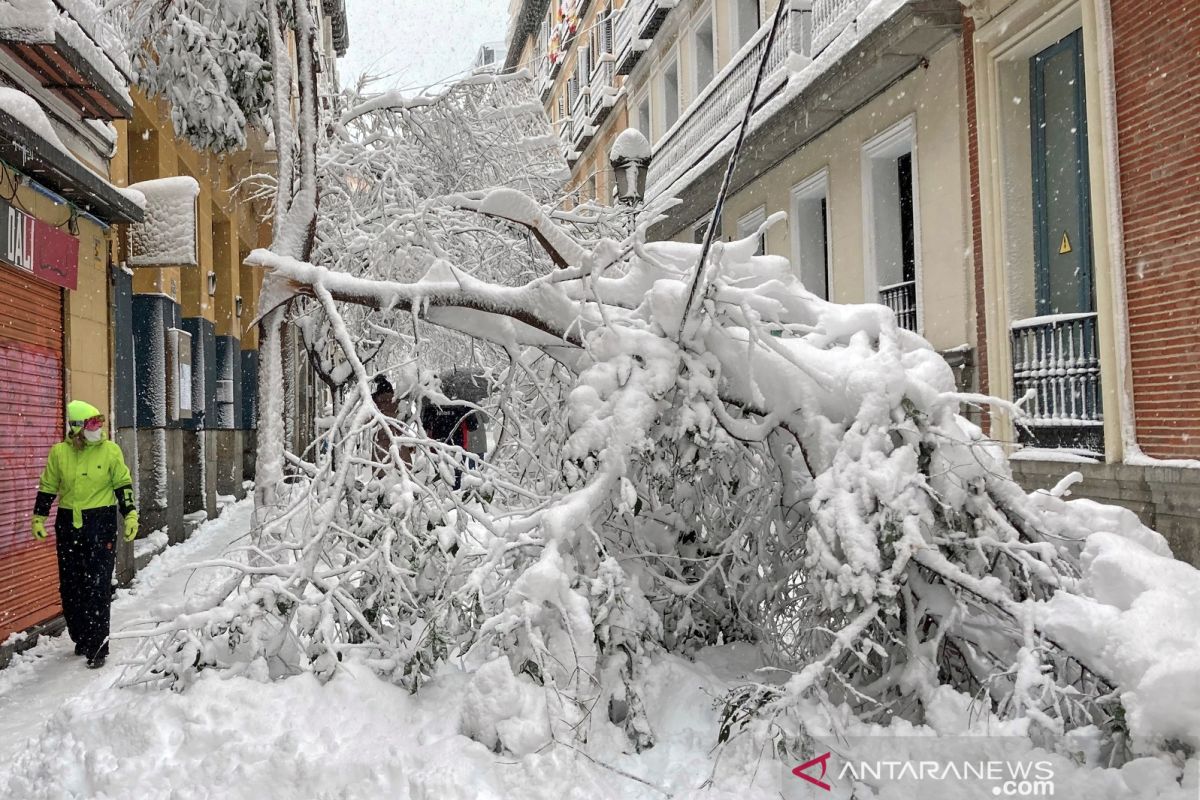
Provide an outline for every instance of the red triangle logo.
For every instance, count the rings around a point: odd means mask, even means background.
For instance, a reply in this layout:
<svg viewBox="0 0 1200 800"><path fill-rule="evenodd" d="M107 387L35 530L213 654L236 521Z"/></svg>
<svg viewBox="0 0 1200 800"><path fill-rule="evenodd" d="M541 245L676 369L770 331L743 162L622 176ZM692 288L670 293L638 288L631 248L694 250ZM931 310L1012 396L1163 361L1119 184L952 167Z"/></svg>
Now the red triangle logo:
<svg viewBox="0 0 1200 800"><path fill-rule="evenodd" d="M823 779L827 773L827 763L831 756L831 752L827 752L796 767L792 770L792 774L809 782L826 791L831 791L831 785L824 782L824 781L807 774L806 770L819 764L821 769L820 779Z"/></svg>

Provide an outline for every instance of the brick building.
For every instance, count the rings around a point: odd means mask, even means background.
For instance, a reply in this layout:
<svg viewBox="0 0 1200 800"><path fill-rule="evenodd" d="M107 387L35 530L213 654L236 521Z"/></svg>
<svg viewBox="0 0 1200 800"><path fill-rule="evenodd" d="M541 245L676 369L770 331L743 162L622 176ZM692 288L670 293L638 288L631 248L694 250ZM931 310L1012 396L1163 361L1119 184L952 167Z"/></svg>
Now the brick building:
<svg viewBox="0 0 1200 800"><path fill-rule="evenodd" d="M1022 429L1000 415L990 421L994 436L1026 445L1016 455L1016 475L1029 486L1044 486L1077 469L1085 478L1073 494L1126 505L1167 536L1178 557L1200 564L1200 312L1192 296L1200 286L1200 108L1182 99L1200 92L1200 19L1195 8L1165 0L1140 2L1015 0L978 0L969 6L964 36L968 129L974 221L973 238L983 390L1014 399L1033 389L1032 424Z"/></svg>

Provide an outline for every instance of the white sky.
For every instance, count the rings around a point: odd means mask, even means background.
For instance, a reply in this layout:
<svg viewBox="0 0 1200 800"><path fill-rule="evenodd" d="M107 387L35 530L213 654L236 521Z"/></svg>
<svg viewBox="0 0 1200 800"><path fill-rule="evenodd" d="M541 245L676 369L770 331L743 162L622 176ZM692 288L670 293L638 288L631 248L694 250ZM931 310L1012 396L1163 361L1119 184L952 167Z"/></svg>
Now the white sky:
<svg viewBox="0 0 1200 800"><path fill-rule="evenodd" d="M363 71L375 74L388 73L389 77L374 87L379 89L419 87L439 82L456 73L469 68L481 43L504 40L506 31L508 0L346 0L349 26L349 46L346 56L338 62L342 84L353 83Z"/></svg>

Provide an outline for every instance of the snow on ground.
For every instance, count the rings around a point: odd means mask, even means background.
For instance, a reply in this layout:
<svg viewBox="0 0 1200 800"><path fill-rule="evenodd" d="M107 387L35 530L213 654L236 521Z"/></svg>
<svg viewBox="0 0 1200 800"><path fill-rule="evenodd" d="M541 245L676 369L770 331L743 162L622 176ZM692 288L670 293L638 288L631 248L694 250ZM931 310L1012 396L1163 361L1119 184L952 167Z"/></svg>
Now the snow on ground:
<svg viewBox="0 0 1200 800"><path fill-rule="evenodd" d="M64 704L90 698L112 698L119 702L121 695L112 690L123 655L136 646L131 642L113 641L107 667L96 671L87 670L82 659L73 654L73 646L68 637L64 635L43 638L36 647L16 656L8 668L0 671L0 789L4 786L5 770L29 738L38 734L39 725L53 716ZM218 519L202 525L188 542L169 549L140 571L132 587L118 591L112 607L112 629L116 630L129 621L143 615L149 607L178 601L201 593L229 575L216 570L195 574L182 568L192 562L214 557L247 531L253 506L248 500L230 508ZM0 797L21 796L0 791Z"/></svg>
<svg viewBox="0 0 1200 800"><path fill-rule="evenodd" d="M625 800L668 797L714 800L850 796L851 782L836 775L838 757L849 762L849 751L835 740L813 746L834 751L830 776L834 791L805 794L807 785L766 750L754 750L748 736L719 749L720 702L728 688L753 680L782 683L787 674L754 672L762 662L754 646L736 644L702 650L694 660L668 655L656 656L642 688L657 744L640 755L622 752L621 740L598 727L586 755L573 747L537 744L547 725L543 692L499 659L470 675L448 667L415 696L376 677L361 665L347 664L324 687L308 674L273 683L208 671L184 692L115 688L121 661L137 645L116 639L108 667L88 672L63 636L44 641L0 673L0 798L171 798L409 798L427 800L611 798ZM1077 634L1094 642L1097 658L1122 664L1138 696L1130 703L1133 736L1155 729L1189 742L1195 735L1196 626L1200 625L1200 572L1104 529L1097 516L1086 556L1085 596L1048 602L1039 616L1065 639ZM1075 737L1085 765L1035 749L1016 724L987 719L967 698L943 687L926 726L861 727L850 733L906 741L905 752L917 752L922 742L939 754L949 740L930 737L1018 735L1020 757L1050 765L1056 797L1194 799L1200 791L1194 757L1181 784L1178 767L1162 757L1136 759L1118 769L1101 769L1087 753L1087 730ZM218 556L242 537L250 523L251 503L244 500L153 561L114 602L114 628L166 608L197 603L226 577L225 570L192 571L188 565ZM917 797L899 785L854 785L857 798ZM919 797L963 800L961 786L922 785ZM1065 513L1073 507L1047 495L1045 512ZM478 740L513 743L509 749L489 747ZM1070 603L1105 606L1082 611ZM1113 518L1112 526L1130 528L1131 523Z"/></svg>

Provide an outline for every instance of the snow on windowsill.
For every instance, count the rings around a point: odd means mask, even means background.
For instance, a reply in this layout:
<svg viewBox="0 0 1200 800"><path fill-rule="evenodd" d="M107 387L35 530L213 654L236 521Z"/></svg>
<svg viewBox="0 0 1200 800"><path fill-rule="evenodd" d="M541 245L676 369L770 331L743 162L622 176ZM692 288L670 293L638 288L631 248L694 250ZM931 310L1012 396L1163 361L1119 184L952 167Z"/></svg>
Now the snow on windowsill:
<svg viewBox="0 0 1200 800"><path fill-rule="evenodd" d="M1093 451L1069 449L1035 448L1024 448L1009 455L1010 460L1025 461L1044 461L1070 463L1103 463L1103 455Z"/></svg>
<svg viewBox="0 0 1200 800"><path fill-rule="evenodd" d="M1200 469L1200 460L1194 459L1160 459L1146 455L1139 450L1125 455L1124 464L1132 466L1166 468L1187 469Z"/></svg>

